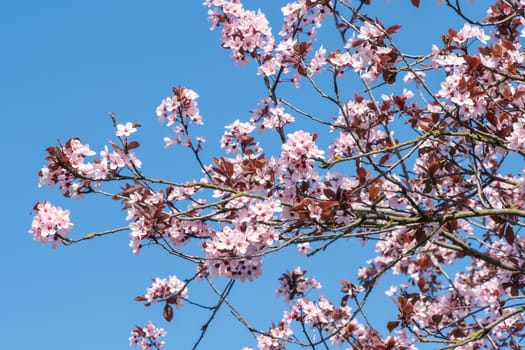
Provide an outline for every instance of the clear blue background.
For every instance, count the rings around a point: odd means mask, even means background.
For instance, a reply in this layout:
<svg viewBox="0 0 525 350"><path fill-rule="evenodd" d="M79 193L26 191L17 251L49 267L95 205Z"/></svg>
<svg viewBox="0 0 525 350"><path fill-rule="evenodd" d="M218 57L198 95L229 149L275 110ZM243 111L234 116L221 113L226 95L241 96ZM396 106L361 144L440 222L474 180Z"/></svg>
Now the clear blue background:
<svg viewBox="0 0 525 350"><path fill-rule="evenodd" d="M72 235L76 237L92 232L126 225L119 204L105 199L67 200L59 196L56 190L39 189L37 172L44 163L45 148L71 137L79 137L97 151L114 136L107 112L115 112L119 120L143 123L137 137L143 146L139 151L146 174L183 181L201 177L198 169L183 149L164 150L162 138L170 132L158 123L154 111L159 102L171 92L171 86L181 84L196 90L200 95L199 104L206 126L195 133L208 138L206 161L216 152L223 126L237 118L246 119L264 93L264 87L252 64L244 68L235 67L219 43L219 32L210 32L205 7L198 1L153 1L117 0L113 1L3 0L0 4L0 128L2 201L0 213L3 248L0 254L0 349L126 349L130 330L137 324L144 324L151 319L168 331L168 349L189 349L199 334L198 329L207 319L207 314L190 307L177 311L171 325L161 320L161 306L145 307L132 299L143 293L153 277L175 274L182 278L188 277L193 270L188 264L168 256L156 248L145 249L138 258L131 254L126 232L55 250L34 242L28 232L32 218L31 209L36 201L47 199L72 211L71 217L75 225ZM461 27L460 22L451 20L451 11L428 0L417 11L408 1L377 1L371 15L384 18L385 25L404 24L399 36L401 46L415 53L429 49L450 26ZM284 305L274 297L278 274L306 261L279 254L265 262L266 277L256 283L238 285L232 296L254 325L267 329L273 321L280 321ZM357 242L348 242L332 253L317 256L306 267L326 286L325 294L338 296L339 278L355 279L356 267L363 264L366 253ZM223 310L211 327L201 349L239 349L244 345L256 345L250 335ZM282 26L275 20L284 1L248 1L246 6L268 8L275 34ZM216 302L210 295L199 291L195 284L189 294L210 306ZM387 320L380 310L388 309L392 318L396 313L390 303L371 308L375 316Z"/></svg>

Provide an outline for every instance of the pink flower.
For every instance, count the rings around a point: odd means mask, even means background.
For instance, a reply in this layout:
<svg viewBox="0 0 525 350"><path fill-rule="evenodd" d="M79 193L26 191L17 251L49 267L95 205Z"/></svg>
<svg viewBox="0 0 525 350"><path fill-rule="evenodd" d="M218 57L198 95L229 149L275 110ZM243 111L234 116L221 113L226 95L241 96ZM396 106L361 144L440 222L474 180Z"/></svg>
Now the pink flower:
<svg viewBox="0 0 525 350"><path fill-rule="evenodd" d="M321 73L322 66L326 64L326 50L322 45L317 51L312 59L308 68L308 72L310 76Z"/></svg>
<svg viewBox="0 0 525 350"><path fill-rule="evenodd" d="M396 293L397 289L397 287L393 285L386 291L385 290L385 294L388 296L392 296Z"/></svg>
<svg viewBox="0 0 525 350"><path fill-rule="evenodd" d="M378 37L383 36L383 32L378 28L378 25L372 24L368 21L364 23L364 25L360 28L360 32L357 37L364 40L367 40Z"/></svg>
<svg viewBox="0 0 525 350"><path fill-rule="evenodd" d="M137 131L136 125L129 122L125 123L127 124L119 124L117 125L116 136L120 137L121 136L128 136L133 133Z"/></svg>
<svg viewBox="0 0 525 350"><path fill-rule="evenodd" d="M469 106L473 106L474 104L473 100L471 99L470 98L470 93L468 92L463 93L465 94L459 94L459 93L455 96L450 98L450 100L460 106L465 106L463 105Z"/></svg>
<svg viewBox="0 0 525 350"><path fill-rule="evenodd" d="M297 245L297 247L299 254L307 255L311 250L311 248L310 243L306 242L307 243L301 243Z"/></svg>
<svg viewBox="0 0 525 350"><path fill-rule="evenodd" d="M514 150L525 149L525 124L522 120L518 120L518 121L512 124L512 133L507 137L507 141L509 141L508 148L512 150Z"/></svg>
<svg viewBox="0 0 525 350"><path fill-rule="evenodd" d="M484 32L481 28L477 27L473 27L466 23L453 39L455 41L459 43L462 43L469 39L473 37L475 37L481 42L485 45L490 38L490 37L484 33Z"/></svg>
<svg viewBox="0 0 525 350"><path fill-rule="evenodd" d="M347 52L342 53L340 52L335 52L330 55L329 61L335 66L339 68L351 65L355 67L356 63L353 57Z"/></svg>

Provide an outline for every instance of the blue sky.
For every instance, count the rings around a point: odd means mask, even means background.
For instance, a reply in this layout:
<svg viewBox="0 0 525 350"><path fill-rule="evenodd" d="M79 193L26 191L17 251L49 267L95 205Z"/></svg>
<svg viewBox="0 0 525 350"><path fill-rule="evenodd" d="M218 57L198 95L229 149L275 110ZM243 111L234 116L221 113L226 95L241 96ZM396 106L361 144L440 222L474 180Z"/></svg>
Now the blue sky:
<svg viewBox="0 0 525 350"><path fill-rule="evenodd" d="M79 137L97 151L114 136L107 112L114 112L121 121L140 122L143 126L137 135L143 146L139 152L146 174L178 180L188 180L201 177L198 169L183 150L164 150L162 138L170 131L158 123L154 111L159 102L169 94L173 85L186 85L200 94L199 104L205 123L200 134L206 136L211 151L206 156L209 161L215 149L224 125L238 118L246 118L264 94L264 88L252 65L241 69L233 65L227 52L219 48L219 32L210 32L205 8L197 1L158 0L149 2L128 0L78 2L68 1L5 0L0 3L0 41L2 48L0 59L0 112L3 134L0 140L3 156L1 177L4 194L0 214L3 224L4 248L0 258L0 321L1 347L8 349L126 349L129 332L136 324L144 324L151 319L168 331L168 349L187 349L196 340L199 328L207 319L205 314L190 308L180 309L171 324L161 321L161 307L146 308L132 299L143 293L153 277L175 274L184 279L193 267L167 256L157 249L144 249L138 258L131 254L126 233L54 250L36 243L27 232L31 222L31 209L36 201L47 199L72 211L71 217L75 225L72 235L79 236L95 230L103 230L125 225L125 219L118 203L95 198L78 201L62 199L55 190L39 189L37 172L44 163L45 148L71 137ZM429 48L449 26L445 8L436 6L434 0L417 11L406 1L377 1L375 16L387 15L387 25L409 21L400 33L403 47L413 49ZM282 255L265 263L267 277L254 285L244 284L231 295L259 326L266 329L273 321L279 321L284 305L273 297L279 273L300 264ZM223 311L212 326L201 348L239 348L243 345L254 345L253 338ZM317 257L308 268L328 288L325 293L336 295L341 276L333 266L351 264L355 254L347 253L361 247L356 243L349 243L336 253ZM206 301L210 296L193 287L189 294ZM268 1L247 1L247 6L269 8ZM280 29L280 23L273 22L274 33ZM270 13L278 14L278 5ZM282 6L285 1L274 1Z"/></svg>

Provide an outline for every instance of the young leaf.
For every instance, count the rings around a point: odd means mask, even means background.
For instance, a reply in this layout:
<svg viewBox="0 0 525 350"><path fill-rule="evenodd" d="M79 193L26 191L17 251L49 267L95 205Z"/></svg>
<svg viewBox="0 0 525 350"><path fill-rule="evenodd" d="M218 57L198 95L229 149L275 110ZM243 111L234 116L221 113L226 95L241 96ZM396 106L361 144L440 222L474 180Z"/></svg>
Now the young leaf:
<svg viewBox="0 0 525 350"><path fill-rule="evenodd" d="M173 316L173 309L171 305L167 304L165 304L163 312L163 317L164 317L166 321L170 322L172 320Z"/></svg>

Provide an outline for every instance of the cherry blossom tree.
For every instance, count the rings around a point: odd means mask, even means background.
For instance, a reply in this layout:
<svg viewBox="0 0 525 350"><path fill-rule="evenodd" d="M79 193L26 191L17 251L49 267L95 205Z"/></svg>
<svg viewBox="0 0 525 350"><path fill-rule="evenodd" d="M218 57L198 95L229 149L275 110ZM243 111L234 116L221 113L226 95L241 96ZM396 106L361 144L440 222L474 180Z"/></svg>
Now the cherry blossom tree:
<svg viewBox="0 0 525 350"><path fill-rule="evenodd" d="M169 322L180 307L204 307L192 300L192 288L211 288L217 295L217 303L209 308L210 315L195 349L218 310L226 307L254 338L251 349L339 348L358 349L413 349L424 347L451 349L521 349L525 335L525 240L522 228L525 224L525 176L523 166L525 151L525 53L522 46L525 36L525 0L496 0L489 5L482 1L472 6L487 6L484 17L472 18L465 13L459 0L439 1L465 24L442 34L442 41L429 44L427 53L404 53L395 42L403 23L385 24L368 10L371 0L297 0L282 7L282 22L271 24L261 10L247 9L240 0L205 0L212 29L220 30L220 44L238 65L253 64L268 94L255 97L252 114L226 125L220 144L222 148L209 165L205 139L194 134L195 127L204 123L198 108L198 94L189 87L176 86L155 110L159 120L170 128L165 145L185 148L193 155L196 172L202 178L181 183L144 173L139 155L140 124L129 122L121 123L111 114L116 139L97 153L77 137L47 149L47 163L39 172L41 186L56 186L65 197L98 196L119 201L126 212L127 226L71 238L70 212L45 201L37 203L30 233L39 241L54 247L73 244L127 230L132 253L138 255L147 245L192 263L195 268L186 275L157 277L135 300L140 303L162 305L162 317ZM353 239L375 253L368 261L353 261L341 278L339 297L330 299L322 294L322 284L303 267L283 271L274 288L287 305L280 319L269 319L266 329L255 328L229 299L230 291L241 282L250 283L264 274L263 263L280 251L314 257ZM129 344L146 349L163 349L165 330L149 323L132 330ZM367 317L372 295L385 275L392 275L396 283L380 293L385 299L377 302L393 304L398 311L378 322ZM316 96L327 112L310 111L292 99L294 89ZM277 134L280 144L264 147L265 140ZM333 41L323 42L321 33L331 33ZM224 288L217 288L217 280L227 281ZM418 8L420 0L410 0Z"/></svg>

